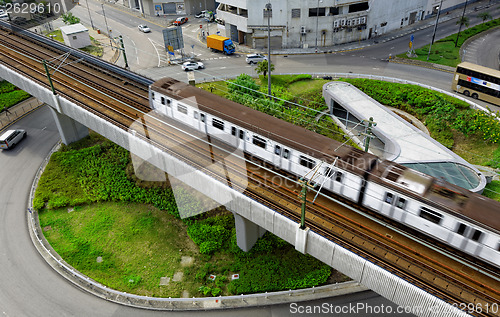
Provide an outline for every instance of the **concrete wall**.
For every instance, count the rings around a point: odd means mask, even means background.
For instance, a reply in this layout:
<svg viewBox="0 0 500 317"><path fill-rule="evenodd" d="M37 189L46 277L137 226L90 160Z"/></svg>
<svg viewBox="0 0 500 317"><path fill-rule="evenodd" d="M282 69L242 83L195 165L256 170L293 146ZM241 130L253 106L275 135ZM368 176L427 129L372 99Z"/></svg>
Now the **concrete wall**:
<svg viewBox="0 0 500 317"><path fill-rule="evenodd" d="M63 32L62 33L62 34L65 44L71 47L76 48L82 48L91 45L91 42L90 37L88 31L87 32L83 32L72 34L67 34Z"/></svg>

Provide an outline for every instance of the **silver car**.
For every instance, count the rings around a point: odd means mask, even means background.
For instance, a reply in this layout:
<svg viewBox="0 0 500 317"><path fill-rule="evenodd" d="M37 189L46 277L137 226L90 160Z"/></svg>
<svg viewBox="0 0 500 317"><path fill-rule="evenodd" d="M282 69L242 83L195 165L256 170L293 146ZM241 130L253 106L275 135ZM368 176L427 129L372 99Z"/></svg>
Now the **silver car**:
<svg viewBox="0 0 500 317"><path fill-rule="evenodd" d="M261 54L248 54L246 57L246 62L249 64L256 64L259 62L263 62L261 61L267 60L267 57Z"/></svg>
<svg viewBox="0 0 500 317"><path fill-rule="evenodd" d="M10 130L6 131L3 135L0 136L0 148L5 149L9 149L13 147L23 139L25 138L27 134L25 130L21 129L18 129L14 130Z"/></svg>

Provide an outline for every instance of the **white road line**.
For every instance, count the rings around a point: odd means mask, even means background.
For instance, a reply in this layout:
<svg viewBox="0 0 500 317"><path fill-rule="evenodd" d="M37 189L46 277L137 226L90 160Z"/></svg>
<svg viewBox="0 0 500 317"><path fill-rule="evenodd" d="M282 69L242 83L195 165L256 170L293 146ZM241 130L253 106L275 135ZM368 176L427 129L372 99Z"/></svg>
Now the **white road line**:
<svg viewBox="0 0 500 317"><path fill-rule="evenodd" d="M137 63L138 66L139 64L139 60L138 51L135 43L129 36L125 35L123 36L125 36L132 42L135 52Z"/></svg>
<svg viewBox="0 0 500 317"><path fill-rule="evenodd" d="M157 54L158 58L158 67L161 67L161 57L159 52L157 48L156 47L154 40L153 42L149 37L148 40L149 40L151 44L154 48Z"/></svg>

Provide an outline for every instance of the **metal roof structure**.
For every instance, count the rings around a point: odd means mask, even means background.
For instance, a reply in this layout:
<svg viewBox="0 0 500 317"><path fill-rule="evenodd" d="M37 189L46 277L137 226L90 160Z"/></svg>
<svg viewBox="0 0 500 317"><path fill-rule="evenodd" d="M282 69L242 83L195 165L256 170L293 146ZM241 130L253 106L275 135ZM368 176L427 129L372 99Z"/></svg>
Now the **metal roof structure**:
<svg viewBox="0 0 500 317"><path fill-rule="evenodd" d="M432 176L443 180L474 192L482 192L486 184L486 178L478 169L413 125L391 111L349 83L338 81L328 83L323 86L323 95L328 106L332 117L341 128L352 136L354 141L361 145L361 139L357 137L366 129L363 120L368 120L371 116L377 125L371 129L375 137L372 141L369 151L383 159L393 161Z"/></svg>

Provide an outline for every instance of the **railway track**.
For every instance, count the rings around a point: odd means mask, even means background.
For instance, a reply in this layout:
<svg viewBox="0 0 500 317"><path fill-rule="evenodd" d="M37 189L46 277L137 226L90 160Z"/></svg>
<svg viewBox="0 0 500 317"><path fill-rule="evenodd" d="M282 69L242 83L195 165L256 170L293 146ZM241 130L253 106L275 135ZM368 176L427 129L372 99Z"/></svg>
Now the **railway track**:
<svg viewBox="0 0 500 317"><path fill-rule="evenodd" d="M230 186L242 192L246 195L297 222L300 218L300 210L301 200L297 197L301 187L278 184L270 179L271 172L249 162L243 165L225 159L227 155L223 145L209 146L203 141L192 141L203 138L192 131L187 134L181 130L189 130L175 122L153 115L146 115L150 110L144 101L148 99L145 91L138 101L130 102L138 92L127 91L116 82L117 78L111 79L114 83L101 79L94 71L75 68L67 71L54 73L52 78L57 92L89 111L125 130L129 130L135 124L140 128L136 130L138 136L183 161L193 166L223 183L227 183L229 172L232 176ZM406 244L395 238L396 233L381 234L388 229L373 229L374 224L352 219L339 212L339 205L322 196L314 205L309 193L308 201L307 222L312 230L429 292L450 303L474 303L476 307L490 305L500 302L500 282L470 276L460 271L458 266L451 267L443 259L439 260L425 251L413 249L411 243ZM18 38L11 41L11 36L2 34L3 40L0 49L0 62L21 72L44 86L48 87L47 79L40 60L53 58L49 50L38 53L32 46L21 53L18 46L27 44ZM489 316L483 312L476 311L472 314L480 316ZM147 127L142 126L147 121Z"/></svg>

